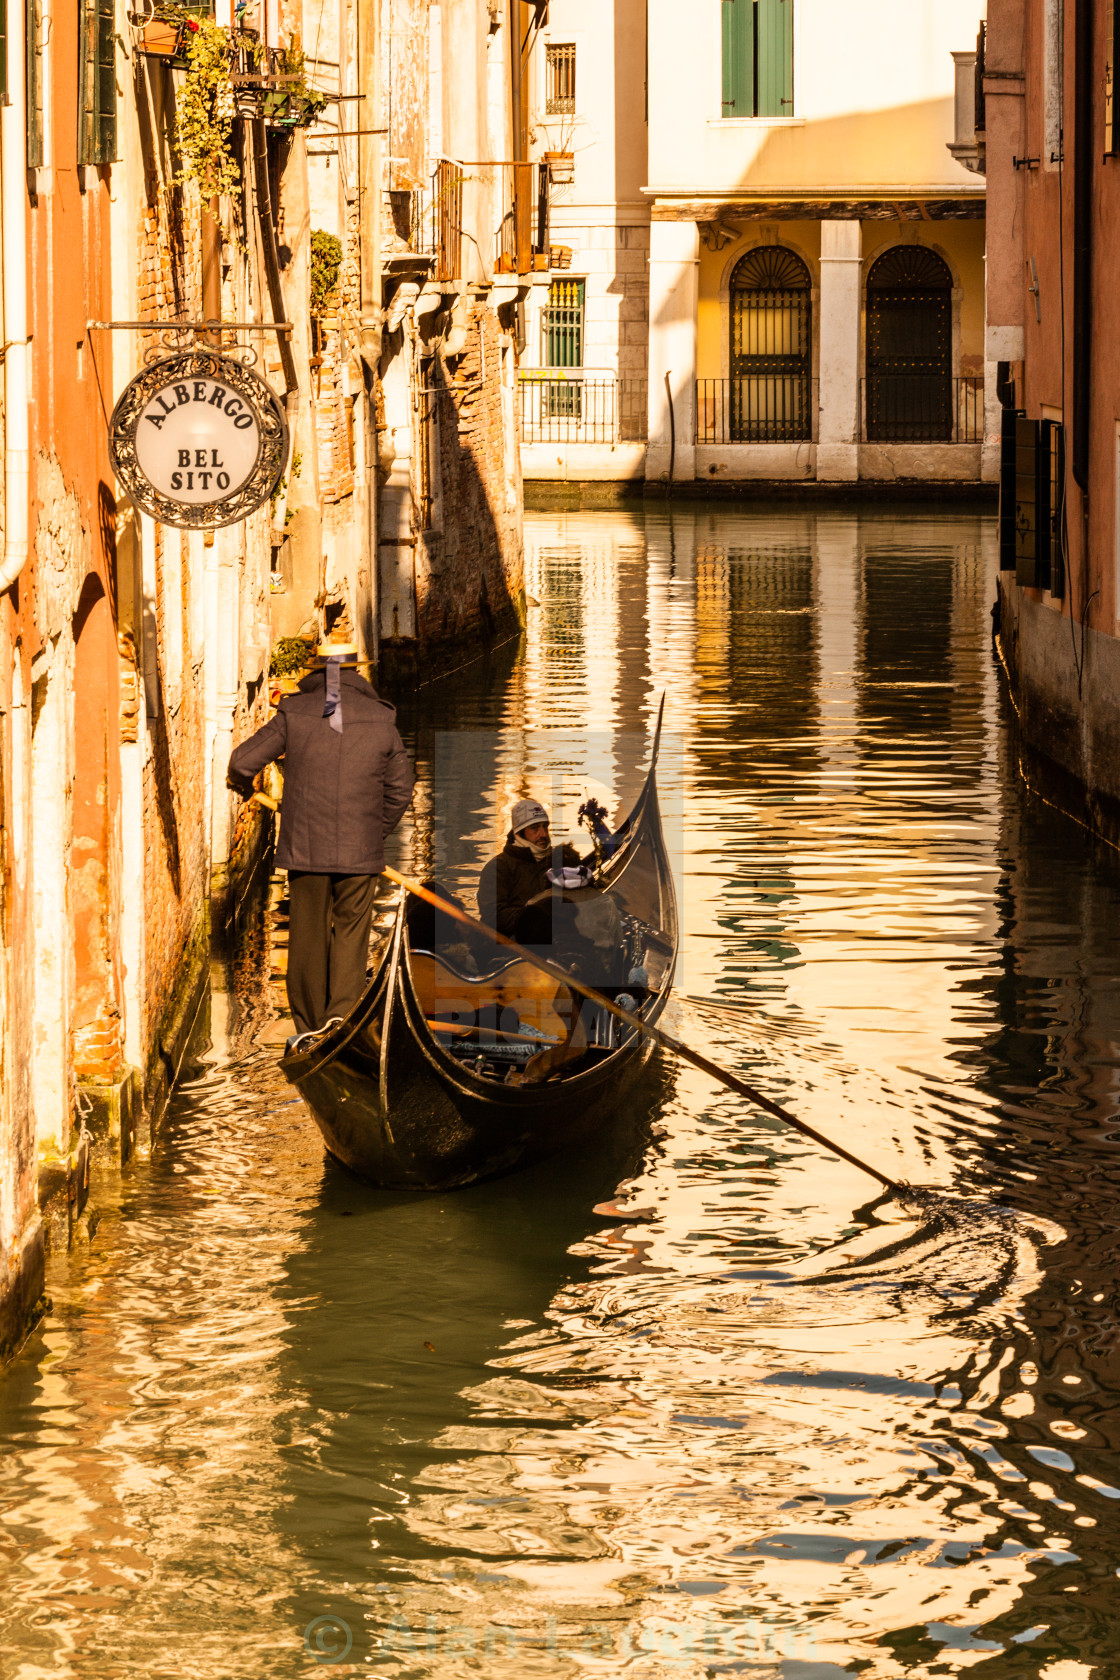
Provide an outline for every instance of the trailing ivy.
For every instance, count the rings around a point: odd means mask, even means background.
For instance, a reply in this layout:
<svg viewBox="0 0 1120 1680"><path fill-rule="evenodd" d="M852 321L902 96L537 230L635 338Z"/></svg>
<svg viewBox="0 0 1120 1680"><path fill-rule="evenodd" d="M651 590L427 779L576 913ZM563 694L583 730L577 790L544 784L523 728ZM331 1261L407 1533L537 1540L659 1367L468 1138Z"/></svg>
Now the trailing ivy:
<svg viewBox="0 0 1120 1680"><path fill-rule="evenodd" d="M332 312L342 260L342 245L338 238L325 230L317 229L311 233L310 310L312 317L319 318Z"/></svg>
<svg viewBox="0 0 1120 1680"><path fill-rule="evenodd" d="M235 193L240 183L240 172L232 151L231 142L235 105L231 77L231 43L229 34L207 17L188 17L186 24L186 46L189 68L177 96L175 118L181 166L179 181L196 181L203 199Z"/></svg>

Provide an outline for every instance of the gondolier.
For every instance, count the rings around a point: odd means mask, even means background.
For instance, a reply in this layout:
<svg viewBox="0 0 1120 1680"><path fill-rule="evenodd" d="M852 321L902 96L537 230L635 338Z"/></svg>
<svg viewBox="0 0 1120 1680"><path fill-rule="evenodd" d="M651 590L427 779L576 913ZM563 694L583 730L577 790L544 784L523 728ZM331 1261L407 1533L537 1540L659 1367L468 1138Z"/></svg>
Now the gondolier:
<svg viewBox="0 0 1120 1680"><path fill-rule="evenodd" d="M571 988L555 971L546 973L494 941L479 973L467 974L455 958L412 946L406 902L401 898L393 931L361 1001L343 1028L295 1042L281 1060L281 1071L303 1096L331 1154L374 1184L389 1188L446 1190L575 1148L631 1110L620 1094L639 1075L652 1052L654 1035L627 1027ZM594 932L613 922L618 945L599 967L621 971L629 984L608 986L609 995L654 1028L669 999L677 956L678 932L672 872L660 820L655 776L662 719L660 710L644 786L633 808L610 839L610 855L585 887L557 889L562 896L613 907ZM437 895L432 907L440 918L451 896ZM426 930L430 944L439 944L436 925Z"/></svg>
<svg viewBox="0 0 1120 1680"><path fill-rule="evenodd" d="M348 644L324 643L319 646L316 669L299 684L298 692L283 699L270 722L234 750L229 765L229 784L248 798L258 771L282 758L286 784L275 863L288 871L290 907L287 988L296 1034L315 1032L350 1013L365 989L376 878L384 866L383 841L401 819L412 797L413 777L395 722L395 711L357 671L357 648Z"/></svg>

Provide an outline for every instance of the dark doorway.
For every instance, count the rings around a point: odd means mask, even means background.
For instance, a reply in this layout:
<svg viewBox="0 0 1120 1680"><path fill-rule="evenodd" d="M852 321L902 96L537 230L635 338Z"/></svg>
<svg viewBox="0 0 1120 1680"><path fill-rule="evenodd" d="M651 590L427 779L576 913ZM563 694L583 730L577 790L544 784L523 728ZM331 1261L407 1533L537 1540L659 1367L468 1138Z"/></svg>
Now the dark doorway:
<svg viewBox="0 0 1120 1680"><path fill-rule="evenodd" d="M811 438L811 289L808 268L796 254L782 247L763 247L746 254L733 271L730 286L730 442L775 442L804 440Z"/></svg>
<svg viewBox="0 0 1120 1680"><path fill-rule="evenodd" d="M951 272L938 254L920 246L898 246L888 251L874 262L867 281L866 438L872 441L953 441L953 417Z"/></svg>

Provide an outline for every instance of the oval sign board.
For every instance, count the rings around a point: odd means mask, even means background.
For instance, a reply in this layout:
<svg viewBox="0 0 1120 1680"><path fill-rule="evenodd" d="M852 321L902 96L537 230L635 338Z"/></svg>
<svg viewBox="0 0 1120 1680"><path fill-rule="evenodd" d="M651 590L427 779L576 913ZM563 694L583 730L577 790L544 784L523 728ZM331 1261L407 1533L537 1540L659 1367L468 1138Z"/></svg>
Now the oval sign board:
<svg viewBox="0 0 1120 1680"><path fill-rule="evenodd" d="M244 519L273 495L288 461L288 426L283 406L263 379L250 368L220 352L198 347L155 361L130 382L116 404L110 423L109 444L114 471L139 507L163 524L181 528L222 527Z"/></svg>

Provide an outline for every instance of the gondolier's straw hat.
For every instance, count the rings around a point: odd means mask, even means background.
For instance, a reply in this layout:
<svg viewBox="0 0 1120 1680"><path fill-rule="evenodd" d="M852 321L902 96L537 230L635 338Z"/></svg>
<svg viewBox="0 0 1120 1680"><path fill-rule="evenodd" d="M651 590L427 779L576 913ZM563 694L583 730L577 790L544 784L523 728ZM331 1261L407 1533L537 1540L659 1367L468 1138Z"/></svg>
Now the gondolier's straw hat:
<svg viewBox="0 0 1120 1680"><path fill-rule="evenodd" d="M353 664L357 662L358 648L356 644L351 642L341 642L323 641L318 644L316 652L316 659L324 662L329 659L338 659L345 664Z"/></svg>
<svg viewBox="0 0 1120 1680"><path fill-rule="evenodd" d="M534 800L521 800L514 805L511 816L511 827L514 833L521 833L524 829L537 823L550 824L549 813L543 805Z"/></svg>

